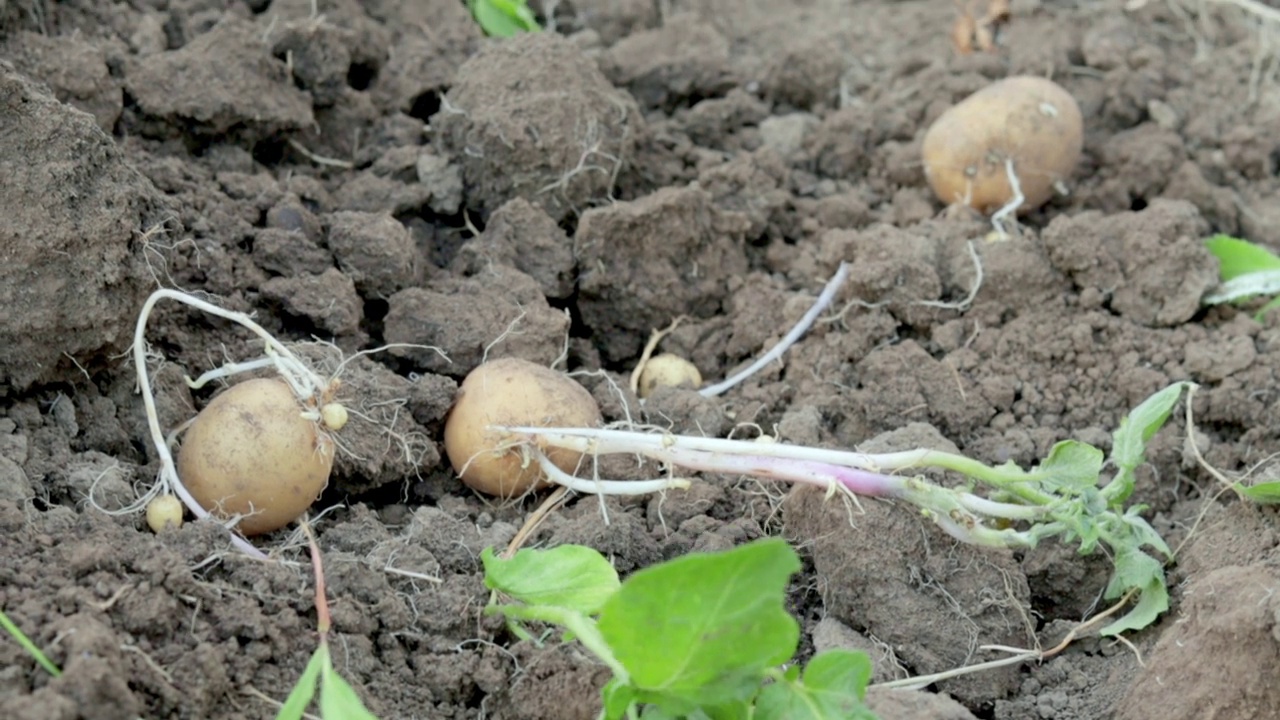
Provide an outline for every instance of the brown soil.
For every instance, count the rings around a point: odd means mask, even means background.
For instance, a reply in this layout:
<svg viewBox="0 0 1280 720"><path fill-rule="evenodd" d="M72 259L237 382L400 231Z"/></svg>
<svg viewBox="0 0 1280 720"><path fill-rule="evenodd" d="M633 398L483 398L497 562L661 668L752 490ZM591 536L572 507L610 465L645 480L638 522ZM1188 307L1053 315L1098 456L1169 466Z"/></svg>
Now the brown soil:
<svg viewBox="0 0 1280 720"><path fill-rule="evenodd" d="M327 368L357 350L410 343L347 365L343 393L358 414L316 527L327 562L338 666L380 718L593 719L607 672L573 647L534 648L485 616L479 552L508 543L539 498L499 505L465 490L441 454L442 421L462 377L484 357L517 356L548 365L562 358L601 401L608 421L631 417L694 433L763 432L830 447L950 446L982 461L1032 463L1066 437L1109 447L1111 430L1129 408L1172 380L1196 380L1197 446L1225 473L1262 472L1280 447L1280 313L1255 323L1250 310L1199 306L1217 271L1200 240L1221 231L1280 248L1280 90L1266 73L1252 83L1260 25L1235 7L1214 4L1193 18L1182 1L1016 2L998 54L957 56L950 47L951 1L581 0L551 3L558 32L486 41L460 0L381 1L305 0L94 2L0 2L0 559L0 606L66 673L52 680L14 643L0 637L0 718L271 718L314 650L315 613L304 549L281 534L260 540L287 562L260 563L232 551L219 527L199 522L155 536L136 514L115 515L156 477L128 347L142 300L158 285L196 291L244 312ZM909 509L869 500L854 521L818 493L704 476L687 493L606 503L579 498L550 518L531 543L587 543L610 555L623 573L695 550L723 549L765 535L786 535L806 559L789 605L806 628L801 653L827 647L866 648L882 681L999 657L983 645L1049 646L1100 607L1110 563L1052 543L1025 553L960 547ZM1181 416L1154 438L1135 498L1180 556L1169 569L1173 606L1158 624L1119 643L1086 636L1051 660L948 680L922 692L874 691L883 718L1280 718L1280 518L1225 496L1187 450ZM1087 120L1085 156L1067 194L1025 218L1021 237L992 244L985 221L946 209L929 194L918 157L923 130L949 105L999 76L1049 72L1078 99ZM781 361L716 401L685 391L660 391L643 408L622 388L651 330L688 317L663 344L716 380L744 366L794 324L841 261L853 262L839 305ZM209 399L180 378L256 352L246 332L190 310L162 304L147 336L168 362L155 376L162 422L173 428ZM971 306L956 310L976 280L970 245L981 258L982 284Z"/></svg>

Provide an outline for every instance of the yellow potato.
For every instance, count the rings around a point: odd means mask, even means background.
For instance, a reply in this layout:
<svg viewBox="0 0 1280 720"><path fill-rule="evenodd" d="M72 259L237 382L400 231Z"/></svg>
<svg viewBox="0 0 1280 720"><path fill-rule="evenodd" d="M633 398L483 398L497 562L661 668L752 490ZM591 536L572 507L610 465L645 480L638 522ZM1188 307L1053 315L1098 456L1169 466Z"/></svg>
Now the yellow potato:
<svg viewBox="0 0 1280 720"><path fill-rule="evenodd" d="M146 522L153 532L158 533L167 529L176 529L182 527L184 510L182 503L176 496L169 494L160 494L153 498L147 505L145 509Z"/></svg>
<svg viewBox="0 0 1280 720"><path fill-rule="evenodd" d="M334 457L334 442L321 433L316 421L302 417L303 409L290 387L280 379L252 379L235 385L213 399L184 434L177 460L178 476L202 507L219 517L244 516L237 527L246 537L270 532L289 524L313 504L327 485Z"/></svg>
<svg viewBox="0 0 1280 720"><path fill-rule="evenodd" d="M460 386L457 398L446 419L444 441L447 456L464 483L477 491L503 498L515 497L548 484L543 471L519 449L508 435L487 429L491 425L513 425L555 427L598 427L602 421L598 405L584 388L564 374L522 359L503 358L485 363L471 371ZM581 459L580 453L557 448L543 450L555 465L566 472L575 472Z"/></svg>
<svg viewBox="0 0 1280 720"><path fill-rule="evenodd" d="M1015 76L1000 80L978 91L943 113L928 130L921 145L925 172L932 190L944 204L962 203L989 214L1009 203L1014 197L1008 178L1005 160L1012 159L1014 171L1025 198L1018 213L1025 213L1040 207L1052 197L1056 184L1068 180L1081 157L1083 146L1083 118L1077 102L1064 88L1045 78L1030 76Z"/></svg>
<svg viewBox="0 0 1280 720"><path fill-rule="evenodd" d="M682 357L668 352L650 358L645 364L638 380L637 393L640 398L648 397L658 386L679 386L683 385L696 389L702 384L702 378L696 366Z"/></svg>

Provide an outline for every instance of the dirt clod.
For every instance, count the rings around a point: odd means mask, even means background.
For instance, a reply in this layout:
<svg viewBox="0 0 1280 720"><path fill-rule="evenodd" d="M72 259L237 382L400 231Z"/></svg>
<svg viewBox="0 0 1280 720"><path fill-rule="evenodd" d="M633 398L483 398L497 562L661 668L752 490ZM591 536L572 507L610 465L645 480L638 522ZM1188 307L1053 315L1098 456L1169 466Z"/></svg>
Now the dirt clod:
<svg viewBox="0 0 1280 720"><path fill-rule="evenodd" d="M459 68L455 83L441 100L442 110L433 121L445 146L462 168L468 206L487 215L512 197L522 197L537 205L558 221L611 198L616 178L629 161L643 126L634 99L612 87L598 68L571 43L553 34L524 34L502 43L488 45Z"/></svg>
<svg viewBox="0 0 1280 720"><path fill-rule="evenodd" d="M0 62L0 163L6 179L0 186L0 215L5 218L0 236L0 306L6 308L0 320L0 396L9 387L21 390L36 382L66 381L77 371L74 364L90 365L126 347L132 332L132 319L119 309L136 307L148 291L142 232L158 223L166 207L153 186L132 168L120 147L100 129L92 117L59 102L43 86L25 77L7 62Z"/></svg>

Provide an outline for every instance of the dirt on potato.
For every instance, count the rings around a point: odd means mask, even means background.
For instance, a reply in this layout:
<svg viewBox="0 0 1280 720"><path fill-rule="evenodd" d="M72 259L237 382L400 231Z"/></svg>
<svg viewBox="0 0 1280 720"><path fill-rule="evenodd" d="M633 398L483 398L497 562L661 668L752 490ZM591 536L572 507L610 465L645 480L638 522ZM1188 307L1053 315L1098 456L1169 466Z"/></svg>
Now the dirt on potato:
<svg viewBox="0 0 1280 720"><path fill-rule="evenodd" d="M128 348L142 302L155 287L181 288L253 317L326 373L341 370L352 429L314 523L325 558L338 669L379 718L594 719L608 671L576 648L522 642L488 615L479 553L509 543L542 496L498 503L465 489L442 454L443 422L462 377L486 358L517 357L574 371L612 420L722 437L767 434L795 443L866 450L926 446L956 450L983 462L1033 464L1065 438L1110 448L1111 433L1129 408L1172 381L1194 380L1195 449L1227 475L1280 478L1280 314L1200 305L1218 271L1201 240L1221 231L1280 250L1280 90L1274 78L1276 28L1232 5L1170 0L1012 3L991 52L956 53L952 1L584 0L530 3L550 30L508 39L487 39L459 0L363 3L352 0L0 3L0 594L0 607L65 672L54 679L6 635L0 636L0 718L272 718L315 650L316 613L305 548L284 530L257 541L284 562L257 562L232 549L222 528L199 521L156 535L128 508L158 472ZM831 646L868 651L879 683L1004 657L987 646L1050 648L1101 609L1111 562L1053 542L1021 552L960 546L908 507L864 498L861 510L814 491L701 475L688 491L605 502L578 497L548 517L528 545L587 544L607 554L622 574L690 552L721 550L770 534L787 537L805 560L787 601L802 626L801 658ZM947 679L920 691L872 690L868 700L884 719L1017 719L1280 718L1277 618L1280 517L1234 498L1196 459L1180 412L1152 441L1132 499L1173 548L1170 611L1123 643L1086 634L1051 658ZM919 160L923 133L950 106L994 80L1018 74L1049 75L1075 97L1085 118L1084 156L1064 189L997 243L985 218L935 200ZM190 390L182 377L262 353L249 332L182 306L160 305L147 328L160 421L173 429L209 401L214 389ZM626 382L651 332L684 317L658 349L688 358L709 382L739 371L788 332L843 260L852 272L831 309L785 357L714 400L682 387L659 388L641 406ZM621 478L644 474L620 461L601 468Z"/></svg>

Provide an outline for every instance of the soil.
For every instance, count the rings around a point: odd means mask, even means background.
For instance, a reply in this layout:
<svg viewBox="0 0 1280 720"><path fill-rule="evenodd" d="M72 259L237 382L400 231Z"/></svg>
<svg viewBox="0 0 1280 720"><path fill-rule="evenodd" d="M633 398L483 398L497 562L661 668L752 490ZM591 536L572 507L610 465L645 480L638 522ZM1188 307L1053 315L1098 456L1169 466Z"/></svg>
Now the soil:
<svg viewBox="0 0 1280 720"><path fill-rule="evenodd" d="M315 526L326 563L337 666L379 718L594 719L607 671L574 646L534 646L486 615L479 552L508 544L542 496L502 504L466 490L441 454L442 423L461 378L485 358L513 356L568 369L600 400L607 421L631 419L690 433L778 436L787 441L839 448L949 447L984 462L1034 464L1058 441L1074 437L1105 449L1126 411L1171 381L1195 381L1193 439L1209 464L1232 477L1280 475L1280 314L1200 305L1218 272L1201 239L1222 231L1280 250L1280 93L1259 20L1226 3L1016 0L995 52L960 55L951 47L952 1L570 0L532 4L554 32L487 40L460 0L91 2L0 2L0 502L0 607L65 673L53 679L13 642L0 640L0 716L35 720L272 717L314 651L316 616L305 547L285 531L256 540L278 559L258 562L232 549L222 528L202 521L156 535L129 506L157 475L129 348L142 302L157 287L181 288L247 313L328 372L362 349L341 375L353 422ZM785 535L805 559L788 601L804 630L799 659L828 646L866 649L882 682L1003 657L985 646L1049 647L1102 608L1110 561L1052 541L1028 552L961 546L908 507L867 499L855 515L820 493L702 475L687 492L604 503L580 497L550 516L529 544L585 543L609 555L623 574L688 552L724 549L766 535ZM1087 633L1053 658L944 680L919 691L873 689L869 699L882 718L1280 718L1280 517L1237 499L1193 458L1181 412L1153 440L1133 500L1179 555L1168 567L1172 606L1159 622L1118 642ZM923 132L944 109L995 79L1018 73L1050 74L1077 98L1086 119L1085 154L1064 195L1022 218L1018 236L992 243L988 221L935 200L918 156ZM181 379L262 351L239 327L172 303L158 305L148 328L161 423L173 429L213 396ZM709 380L744 368L801 317L842 260L852 268L834 308L782 359L720 398L662 389L642 405L624 388L651 332L685 317L660 348L689 358Z"/></svg>

